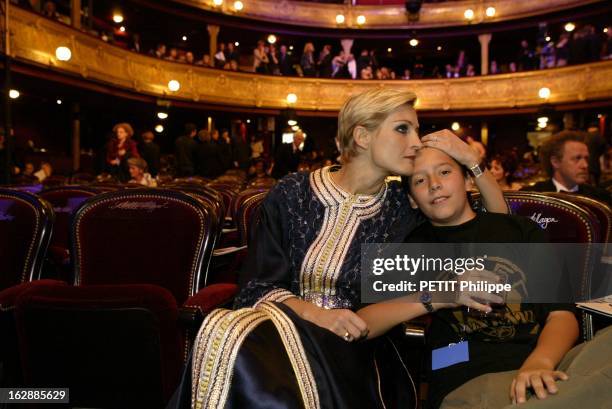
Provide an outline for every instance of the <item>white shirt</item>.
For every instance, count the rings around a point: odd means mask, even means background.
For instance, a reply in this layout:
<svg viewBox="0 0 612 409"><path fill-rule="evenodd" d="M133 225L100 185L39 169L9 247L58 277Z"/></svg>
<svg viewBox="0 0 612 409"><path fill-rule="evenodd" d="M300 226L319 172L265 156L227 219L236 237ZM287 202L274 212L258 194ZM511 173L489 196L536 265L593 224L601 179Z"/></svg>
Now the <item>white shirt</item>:
<svg viewBox="0 0 612 409"><path fill-rule="evenodd" d="M580 186L576 185L572 188L571 189L566 187L561 183L559 182L554 178L552 178L552 183L553 183L555 187L557 192L578 192L579 187Z"/></svg>

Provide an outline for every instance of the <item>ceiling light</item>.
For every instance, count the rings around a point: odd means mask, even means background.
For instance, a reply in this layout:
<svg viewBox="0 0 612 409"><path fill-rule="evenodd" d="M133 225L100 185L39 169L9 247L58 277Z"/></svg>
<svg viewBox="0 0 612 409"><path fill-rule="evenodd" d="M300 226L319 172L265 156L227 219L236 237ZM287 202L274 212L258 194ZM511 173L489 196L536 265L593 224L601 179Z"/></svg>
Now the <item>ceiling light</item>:
<svg viewBox="0 0 612 409"><path fill-rule="evenodd" d="M169 113L163 112L158 112L157 115L158 118L162 120L167 119L169 115L167 114Z"/></svg>
<svg viewBox="0 0 612 409"><path fill-rule="evenodd" d="M179 90L180 89L180 85L179 81L175 80L172 80L168 82L168 89L171 91L175 92Z"/></svg>
<svg viewBox="0 0 612 409"><path fill-rule="evenodd" d="M297 125L297 121L295 120L288 120L287 123L289 126L293 126Z"/></svg>
<svg viewBox="0 0 612 409"><path fill-rule="evenodd" d="M295 47L291 45L290 47L289 45L289 50L293 50L294 48Z"/></svg>
<svg viewBox="0 0 612 409"><path fill-rule="evenodd" d="M71 58L71 51L68 47L62 46L56 48L55 54L57 59L61 61L69 61Z"/></svg>
<svg viewBox="0 0 612 409"><path fill-rule="evenodd" d="M57 99L56 102L58 105L61 105L63 101L61 99Z"/></svg>
<svg viewBox="0 0 612 409"><path fill-rule="evenodd" d="M608 27L605 27L603 30L604 33L608 33L609 29Z"/></svg>
<svg viewBox="0 0 612 409"><path fill-rule="evenodd" d="M392 52L392 48L390 46L387 50L388 53L391 53Z"/></svg>
<svg viewBox="0 0 612 409"><path fill-rule="evenodd" d="M343 24L345 21L345 16L342 14L338 14L337 16L336 14L335 20L337 24Z"/></svg>
<svg viewBox="0 0 612 409"><path fill-rule="evenodd" d="M491 7L493 6L489 7L485 10L486 17L494 17L496 12L496 11L495 7Z"/></svg>
<svg viewBox="0 0 612 409"><path fill-rule="evenodd" d="M234 44L237 48L240 44L237 40Z"/></svg>
<svg viewBox="0 0 612 409"><path fill-rule="evenodd" d="M356 21L358 25L362 25L366 23L366 17L363 15L359 15L356 20Z"/></svg>
<svg viewBox="0 0 612 409"><path fill-rule="evenodd" d="M548 42L552 39L551 38L550 36L546 36L545 39L546 42Z"/></svg>
<svg viewBox="0 0 612 409"><path fill-rule="evenodd" d="M123 15L117 13L113 15L113 21L118 24L123 22L124 20L124 19Z"/></svg>
<svg viewBox="0 0 612 409"><path fill-rule="evenodd" d="M243 10L244 6L245 5L241 2L243 1L235 1L234 4L234 8L236 11L240 11Z"/></svg>
<svg viewBox="0 0 612 409"><path fill-rule="evenodd" d="M273 44L275 44L277 40L276 36L272 34L270 34L267 38L268 43Z"/></svg>
<svg viewBox="0 0 612 409"><path fill-rule="evenodd" d="M451 129L454 131L458 131L460 128L460 124L457 122L453 122L451 125Z"/></svg>
<svg viewBox="0 0 612 409"><path fill-rule="evenodd" d="M187 41L188 37L187 39L187 36L182 36L182 41Z"/></svg>
<svg viewBox="0 0 612 409"><path fill-rule="evenodd" d="M287 103L291 104L295 104L297 101L297 95L294 93L289 93L286 98Z"/></svg>
<svg viewBox="0 0 612 409"><path fill-rule="evenodd" d="M415 38L414 38L410 40L409 43L412 47L416 47L419 43L419 41Z"/></svg>
<svg viewBox="0 0 612 409"><path fill-rule="evenodd" d="M437 46L437 51L441 51L442 50L442 46Z"/></svg>
<svg viewBox="0 0 612 409"><path fill-rule="evenodd" d="M551 94L551 90L549 88L545 87L541 88L540 89L538 92L539 97L543 99L547 99L549 98Z"/></svg>
<svg viewBox="0 0 612 409"><path fill-rule="evenodd" d="M248 118L246 121L247 124L250 124L251 122L250 118L249 120Z"/></svg>
<svg viewBox="0 0 612 409"><path fill-rule="evenodd" d="M20 96L20 92L19 91L14 89L10 89L9 93L9 97L12 99L16 99Z"/></svg>
<svg viewBox="0 0 612 409"><path fill-rule="evenodd" d="M570 22L564 26L564 29L568 32L572 32L576 28L574 24Z"/></svg>
<svg viewBox="0 0 612 409"><path fill-rule="evenodd" d="M157 133L161 133L165 130L164 129L163 125L159 124L154 127L156 128L154 128Z"/></svg>
<svg viewBox="0 0 612 409"><path fill-rule="evenodd" d="M464 13L465 20L466 19L470 21L473 20L474 16L474 11L471 9L466 9Z"/></svg>

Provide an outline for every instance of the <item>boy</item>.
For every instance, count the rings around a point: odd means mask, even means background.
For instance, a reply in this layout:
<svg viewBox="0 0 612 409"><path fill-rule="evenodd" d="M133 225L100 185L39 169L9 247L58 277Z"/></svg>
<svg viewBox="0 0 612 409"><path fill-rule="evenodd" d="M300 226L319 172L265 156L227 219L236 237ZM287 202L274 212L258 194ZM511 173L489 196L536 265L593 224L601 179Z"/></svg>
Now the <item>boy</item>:
<svg viewBox="0 0 612 409"><path fill-rule="evenodd" d="M438 369L428 371L429 386L427 404L428 408L481 408L501 408L512 403L521 403L527 401L527 389L532 388L540 400L558 392L556 380L566 380L568 375L555 369L561 360L574 344L579 332L572 305L558 304L506 304L502 313L491 316L484 314L475 317L466 306L490 313L491 308L482 301L461 295L456 303L435 303L412 294L392 302L379 303L364 308L357 313L366 321L371 334L377 334L401 322L430 312L433 319L427 333L428 345L432 350L446 351L448 356L457 355L457 349L450 349L455 344L466 348L467 362L435 364ZM414 172L409 181L410 198L413 208L419 208L428 220L409 235L406 241L416 243L534 243L546 241L539 227L530 220L522 217L491 213L477 213L472 210L467 195L471 182L464 169L452 158L436 148L423 148L416 154ZM484 374L516 370L473 388L469 388L469 381ZM442 402L447 395L465 383L461 396L452 395ZM496 297L490 295L489 302Z"/></svg>
<svg viewBox="0 0 612 409"><path fill-rule="evenodd" d="M540 400L557 392L556 379L567 380L567 375L554 369L578 338L578 324L570 305L557 304L523 305L507 305L501 319L474 318L467 315L464 307L442 309L433 314L433 320L428 336L431 349L442 348L457 340L457 336L465 336L469 344L469 361L431 371L429 395L432 407L436 407L447 394L471 379L486 373L519 369L511 383L507 385L513 402L522 404L526 399L526 389L531 386ZM490 213L475 213L470 206L467 194L471 181L457 162L441 151L433 148L425 148L420 151L415 160L415 170L409 182L412 206L419 208L429 220L414 231L408 238L409 242L484 243L490 242L509 243L546 242L538 226L530 220L523 217ZM467 334L456 333L464 324L467 328ZM508 398L504 392L500 398Z"/></svg>

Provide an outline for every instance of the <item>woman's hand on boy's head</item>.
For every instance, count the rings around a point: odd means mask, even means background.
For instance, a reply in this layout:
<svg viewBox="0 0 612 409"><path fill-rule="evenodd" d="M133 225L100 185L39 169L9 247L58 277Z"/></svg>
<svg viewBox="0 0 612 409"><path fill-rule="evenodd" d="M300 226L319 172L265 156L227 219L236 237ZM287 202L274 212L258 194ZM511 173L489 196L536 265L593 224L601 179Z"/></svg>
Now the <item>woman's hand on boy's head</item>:
<svg viewBox="0 0 612 409"><path fill-rule="evenodd" d="M520 369L512 382L510 389L510 397L513 404L519 404L527 401L527 389L532 388L539 400L548 398L548 394L555 394L559 391L556 382L558 380L565 380L569 379L568 375L561 371L557 371L549 369Z"/></svg>
<svg viewBox="0 0 612 409"><path fill-rule="evenodd" d="M440 149L463 165L471 167L480 162L477 154L468 144L463 141L450 130L448 129L444 129L426 135L420 139L424 146Z"/></svg>

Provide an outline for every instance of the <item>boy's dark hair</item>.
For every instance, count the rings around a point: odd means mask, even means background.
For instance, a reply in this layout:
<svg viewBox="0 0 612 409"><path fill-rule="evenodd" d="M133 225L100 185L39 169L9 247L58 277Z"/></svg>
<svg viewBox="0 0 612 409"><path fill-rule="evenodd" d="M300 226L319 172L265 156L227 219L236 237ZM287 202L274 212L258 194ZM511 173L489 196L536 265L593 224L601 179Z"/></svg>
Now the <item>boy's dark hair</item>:
<svg viewBox="0 0 612 409"><path fill-rule="evenodd" d="M411 192L411 183L412 175L408 176L401 176L401 183L405 191L409 193ZM463 172L464 178L471 176L471 173L468 167L459 163L456 159L449 155L448 155L460 168ZM435 148L423 148L426 149L437 149Z"/></svg>
<svg viewBox="0 0 612 409"><path fill-rule="evenodd" d="M540 150L541 164L546 173L549 177L553 177L554 170L551 161L553 157L560 159L562 158L565 143L569 141L579 142L586 144L584 136L582 133L575 131L571 131L565 130L551 136L541 145Z"/></svg>

